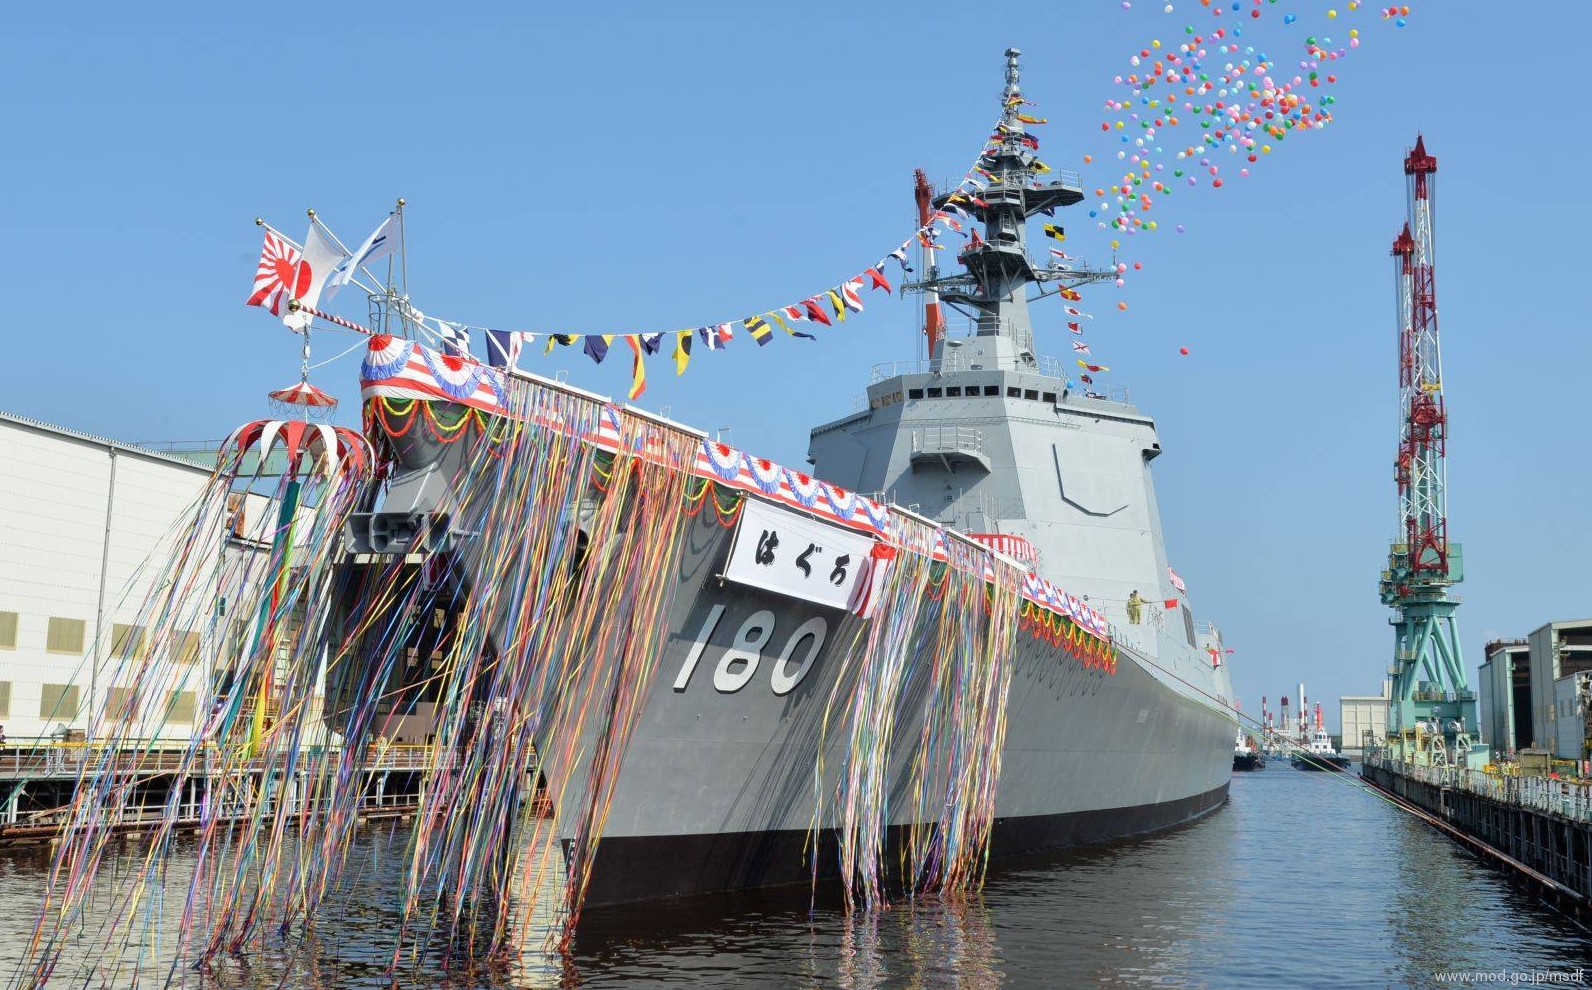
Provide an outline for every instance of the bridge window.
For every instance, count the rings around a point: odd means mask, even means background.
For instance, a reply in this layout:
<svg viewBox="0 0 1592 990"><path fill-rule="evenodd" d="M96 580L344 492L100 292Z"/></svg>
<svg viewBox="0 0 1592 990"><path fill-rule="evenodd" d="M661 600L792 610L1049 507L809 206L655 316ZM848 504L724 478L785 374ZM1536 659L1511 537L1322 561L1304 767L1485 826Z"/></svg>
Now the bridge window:
<svg viewBox="0 0 1592 990"><path fill-rule="evenodd" d="M997 385L987 385L983 387L983 395L986 397L998 397L1000 394L1000 387Z"/></svg>
<svg viewBox="0 0 1592 990"><path fill-rule="evenodd" d="M941 387L931 387L926 390L929 398L941 398L943 393Z"/></svg>
<svg viewBox="0 0 1592 990"><path fill-rule="evenodd" d="M1037 401L1039 398L1039 394L1038 390L1032 389L1024 390L1023 397L1028 400Z"/></svg>
<svg viewBox="0 0 1592 990"><path fill-rule="evenodd" d="M1052 392L1047 392L1042 394L1042 401L1053 404L1055 403L1057 398L1056 393Z"/></svg>
<svg viewBox="0 0 1592 990"><path fill-rule="evenodd" d="M951 387L946 387L945 392L946 397L960 397L962 393L962 390L960 386L949 386Z"/></svg>
<svg viewBox="0 0 1592 990"><path fill-rule="evenodd" d="M924 390L921 388L908 389L908 395L910 399L919 400L924 398Z"/></svg>
<svg viewBox="0 0 1592 990"><path fill-rule="evenodd" d="M1006 391L1008 398L1021 398L1021 390L1016 387L1008 387Z"/></svg>

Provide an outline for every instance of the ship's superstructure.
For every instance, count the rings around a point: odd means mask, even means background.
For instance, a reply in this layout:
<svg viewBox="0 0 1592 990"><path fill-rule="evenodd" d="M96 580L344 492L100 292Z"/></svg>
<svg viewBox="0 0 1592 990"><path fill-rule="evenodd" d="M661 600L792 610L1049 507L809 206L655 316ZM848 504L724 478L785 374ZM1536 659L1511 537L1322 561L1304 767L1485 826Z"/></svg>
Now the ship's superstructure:
<svg viewBox="0 0 1592 990"><path fill-rule="evenodd" d="M1069 388L1070 377L1061 361L1043 356L1030 313L1030 291L1036 300L1116 275L1060 261L1038 268L1028 259L1026 220L1082 201L1081 181L1067 172L1045 182L1021 118L1017 49L1008 49L1001 142L985 159L992 182L976 199L959 199L958 206L979 219L985 231L958 255L965 272L941 275L937 266L906 288L927 293L970 317L971 334L931 337L928 363L878 366L867 388L869 409L817 427L812 431L809 459L819 477L911 507L946 526L973 533L1025 561L1062 587L1083 589L1134 647L1153 657L1177 658L1196 648L1196 627L1185 596L1171 582L1149 463L1162 452L1153 421L1127 402L1091 385ZM1128 603L1135 595L1147 604L1139 624L1130 623ZM1066 335L1058 318L1050 340Z"/></svg>

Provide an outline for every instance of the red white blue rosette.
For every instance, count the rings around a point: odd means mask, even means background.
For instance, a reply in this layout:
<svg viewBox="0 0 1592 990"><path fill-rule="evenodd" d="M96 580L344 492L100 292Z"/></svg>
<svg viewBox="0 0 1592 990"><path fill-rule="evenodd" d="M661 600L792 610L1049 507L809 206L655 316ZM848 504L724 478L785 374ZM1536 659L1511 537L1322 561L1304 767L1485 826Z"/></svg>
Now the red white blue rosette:
<svg viewBox="0 0 1592 990"><path fill-rule="evenodd" d="M805 508L812 509L816 504L822 488L822 483L808 475L786 469L784 473L786 482L793 498L796 502Z"/></svg>
<svg viewBox="0 0 1592 990"><path fill-rule="evenodd" d="M766 494L779 494L783 470L780 466L766 459L756 458L745 456L744 460L755 485Z"/></svg>
<svg viewBox="0 0 1592 990"><path fill-rule="evenodd" d="M422 348L420 352L427 368L439 388L448 395L461 401L473 398L478 389L487 378L485 366L453 356L439 354L428 348ZM501 402L501 389L494 390Z"/></svg>
<svg viewBox="0 0 1592 990"><path fill-rule="evenodd" d="M371 339L361 366L361 379L367 382L397 378L407 366L415 343L398 337L386 335L375 335Z"/></svg>
<svg viewBox="0 0 1592 990"><path fill-rule="evenodd" d="M860 502L868 523L873 529L882 534L888 530L890 515L888 507L871 499L863 497Z"/></svg>
<svg viewBox="0 0 1592 990"><path fill-rule="evenodd" d="M740 453L727 445L710 440L703 439L703 450L705 458L712 471L725 481L736 481L740 474L742 457Z"/></svg>
<svg viewBox="0 0 1592 990"><path fill-rule="evenodd" d="M856 496L837 486L822 484L822 491L824 498L836 515L841 518L849 521L852 517L856 501Z"/></svg>

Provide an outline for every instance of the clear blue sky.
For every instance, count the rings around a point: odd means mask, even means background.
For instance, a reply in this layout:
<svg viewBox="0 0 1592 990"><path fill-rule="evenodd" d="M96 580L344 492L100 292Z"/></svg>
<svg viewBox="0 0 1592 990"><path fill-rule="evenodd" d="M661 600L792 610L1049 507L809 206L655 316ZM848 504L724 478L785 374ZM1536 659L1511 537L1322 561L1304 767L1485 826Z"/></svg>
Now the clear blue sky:
<svg viewBox="0 0 1592 990"><path fill-rule="evenodd" d="M564 331L673 329L740 317L832 285L899 242L911 226L911 170L954 177L976 152L995 113L1004 47L1024 49L1024 90L1048 118L1043 157L1061 167L1113 153L1100 108L1132 50L1213 23L1198 3L1084 0L1027 6L1012 19L969 5L815 3L796 4L189 4L16 9L0 77L6 91L0 255L11 358L0 378L0 408L130 441L214 438L268 411L263 393L297 379L297 341L263 312L244 307L259 246L256 215L300 238L311 205L347 240L361 238L401 195L409 200L410 292L425 311L477 324ZM1334 125L1291 138L1248 178L1174 196L1157 215L1189 229L1131 240L1122 255L1147 267L1125 290L1090 292L1094 353L1159 423L1166 454L1155 463L1170 552L1197 609L1226 630L1247 710L1305 680L1315 698L1375 690L1392 646L1375 585L1396 518L1391 466L1397 427L1390 243L1404 216L1401 156L1419 129L1440 161L1437 282L1451 418L1451 534L1467 548L1462 632L1472 668L1487 637L1523 634L1547 619L1592 615L1583 378L1592 357L1583 287L1589 219L1580 63L1558 47L1588 38L1592 8L1425 0L1401 30L1343 1L1288 0L1248 33L1285 65L1306 33L1366 40L1340 65ZM867 313L813 345L789 340L697 357L682 380L654 361L645 404L790 464L803 460L808 426L848 411L872 364L915 355L915 306L874 293ZM622 395L625 368L568 357L572 381ZM356 357L314 376L344 398L343 421L357 421ZM1109 238L1072 210L1069 247L1103 260ZM1068 348L1059 313L1041 308L1037 325L1052 354ZM317 360L354 343L343 335L321 334ZM361 316L357 298L338 299L343 315ZM1086 169L1089 186L1118 170Z"/></svg>

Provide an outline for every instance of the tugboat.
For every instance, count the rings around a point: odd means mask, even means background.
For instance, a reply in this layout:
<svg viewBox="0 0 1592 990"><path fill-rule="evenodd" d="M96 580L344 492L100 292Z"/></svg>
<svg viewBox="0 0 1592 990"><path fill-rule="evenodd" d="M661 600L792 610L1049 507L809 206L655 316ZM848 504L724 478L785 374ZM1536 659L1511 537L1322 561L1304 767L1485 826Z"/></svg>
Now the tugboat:
<svg viewBox="0 0 1592 990"><path fill-rule="evenodd" d="M1261 770L1265 768L1265 761L1263 755L1256 747L1253 740L1246 734L1240 731L1235 742L1232 769L1236 771L1250 771Z"/></svg>
<svg viewBox="0 0 1592 990"><path fill-rule="evenodd" d="M1318 729L1313 733L1307 749L1296 751L1291 758L1291 764L1295 769L1309 771L1346 771L1350 766L1350 759L1338 753L1332 743L1330 736L1323 730Z"/></svg>

